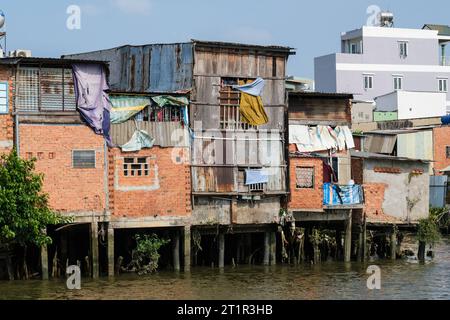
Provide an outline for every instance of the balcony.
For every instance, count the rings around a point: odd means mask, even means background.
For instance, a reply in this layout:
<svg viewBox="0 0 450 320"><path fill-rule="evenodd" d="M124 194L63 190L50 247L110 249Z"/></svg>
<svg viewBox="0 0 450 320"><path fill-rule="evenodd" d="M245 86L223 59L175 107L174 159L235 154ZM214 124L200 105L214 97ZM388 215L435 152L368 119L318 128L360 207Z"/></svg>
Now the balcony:
<svg viewBox="0 0 450 320"><path fill-rule="evenodd" d="M328 183L323 184L323 204L326 209L358 209L363 207L364 201L364 193L362 185L340 185Z"/></svg>
<svg viewBox="0 0 450 320"><path fill-rule="evenodd" d="M441 66L450 66L450 56L441 56L440 58L440 62Z"/></svg>

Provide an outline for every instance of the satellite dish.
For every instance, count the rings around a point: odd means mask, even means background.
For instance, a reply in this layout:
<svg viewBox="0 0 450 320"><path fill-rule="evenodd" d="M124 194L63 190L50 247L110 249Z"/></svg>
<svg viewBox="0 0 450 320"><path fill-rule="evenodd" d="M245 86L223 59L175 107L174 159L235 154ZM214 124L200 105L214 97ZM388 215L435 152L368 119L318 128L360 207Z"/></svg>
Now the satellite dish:
<svg viewBox="0 0 450 320"><path fill-rule="evenodd" d="M4 25L5 21L5 16L2 10L0 10L0 27L1 29Z"/></svg>

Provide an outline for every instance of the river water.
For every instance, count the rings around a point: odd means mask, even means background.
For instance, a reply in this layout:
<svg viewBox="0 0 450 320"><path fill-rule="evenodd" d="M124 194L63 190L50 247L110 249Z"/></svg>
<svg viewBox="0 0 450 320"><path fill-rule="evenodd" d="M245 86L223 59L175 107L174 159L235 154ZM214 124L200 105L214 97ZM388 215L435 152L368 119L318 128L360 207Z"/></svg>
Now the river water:
<svg viewBox="0 0 450 320"><path fill-rule="evenodd" d="M267 267L259 266L240 266L221 270L209 268L195 268L189 273L160 272L154 275L142 277L128 274L112 279L105 278L95 281L88 279L82 279L82 289L73 291L66 289L65 280L38 281L0 281L0 299L187 299L191 300L202 299L334 299L450 299L450 239L445 239L435 249L436 257L423 265L414 260L382 261L373 261L366 264L359 263L327 262L320 265L282 266ZM368 265L378 265L381 269L381 290L368 290L366 283L369 276L366 272Z"/></svg>

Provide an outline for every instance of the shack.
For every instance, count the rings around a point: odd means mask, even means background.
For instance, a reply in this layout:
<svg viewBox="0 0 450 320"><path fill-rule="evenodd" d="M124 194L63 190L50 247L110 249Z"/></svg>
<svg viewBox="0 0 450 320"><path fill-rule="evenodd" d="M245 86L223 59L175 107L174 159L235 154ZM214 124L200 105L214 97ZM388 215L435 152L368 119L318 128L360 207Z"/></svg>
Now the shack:
<svg viewBox="0 0 450 320"><path fill-rule="evenodd" d="M401 240L398 235L398 229L414 228L419 219L428 217L429 213L430 179L430 160L416 159L355 151L351 153L352 159L352 177L355 182L362 185L364 190L365 205L362 214L358 219L359 223L362 227L363 237L369 244L364 251L366 255L390 256L392 260L396 258ZM372 231L372 236L368 238L367 233L368 229ZM385 249L390 246L390 251Z"/></svg>
<svg viewBox="0 0 450 320"><path fill-rule="evenodd" d="M307 259L317 263L329 256L350 261L351 257L352 212L363 207L362 188L351 181L350 151L355 147L351 130L351 101L354 97L350 94L310 93L302 92L290 92L288 113L289 121L289 131L287 137L289 144L289 180L290 192L285 220L289 227L284 230L287 246L291 252L286 254L290 261L299 261ZM333 253L328 252L324 254L318 246L324 245L328 246L331 242L333 247ZM317 239L322 231L329 244L324 243ZM308 258L308 251L308 244L311 248ZM342 241L345 237L343 248Z"/></svg>
<svg viewBox="0 0 450 320"><path fill-rule="evenodd" d="M126 46L93 52L64 56L73 59L97 59L109 62L110 70L109 82L113 104L116 96L119 108L146 104L125 100L146 98L156 103L162 97L170 95L169 101L188 99L188 107L180 102L181 109L168 110L162 115L144 110L122 123L112 123L112 140L121 145L131 140L138 127L155 140L152 148L146 148L133 155L137 160L132 162L119 150L110 151L110 174L115 171L114 176L110 178L110 191L113 201L110 231L122 228L178 227L184 234L183 255L185 268L189 268L192 248L194 264L214 265L222 267L227 263L240 263L251 259L265 263L275 263L276 229L282 199L287 195L284 134L286 105L285 93L286 61L293 52L291 48L278 46L265 46L193 40L185 43ZM122 185L121 181L129 181L130 177L121 177L122 165L138 165L141 154L149 156L153 162L150 166L157 168L149 185ZM182 164L165 162L174 149L184 155ZM160 117L167 118L169 123L151 123ZM266 250L256 250L265 245ZM176 139L169 141L175 133Z"/></svg>

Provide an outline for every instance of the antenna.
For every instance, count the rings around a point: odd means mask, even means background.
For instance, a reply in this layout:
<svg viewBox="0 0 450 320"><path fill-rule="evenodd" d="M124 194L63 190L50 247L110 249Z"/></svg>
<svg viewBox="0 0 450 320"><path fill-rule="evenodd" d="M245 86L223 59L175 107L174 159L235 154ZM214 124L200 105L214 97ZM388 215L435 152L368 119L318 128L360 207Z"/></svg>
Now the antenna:
<svg viewBox="0 0 450 320"><path fill-rule="evenodd" d="M3 39L3 46L0 41L0 57L1 58L3 58L6 51L6 32L2 31L3 28L5 24L5 15L3 11L1 9L0 11L0 40L1 42Z"/></svg>

